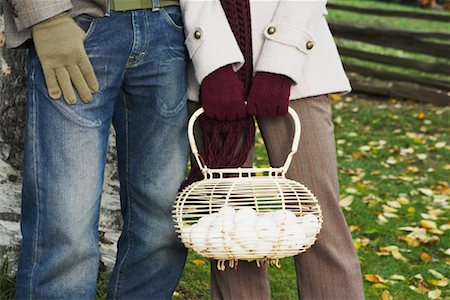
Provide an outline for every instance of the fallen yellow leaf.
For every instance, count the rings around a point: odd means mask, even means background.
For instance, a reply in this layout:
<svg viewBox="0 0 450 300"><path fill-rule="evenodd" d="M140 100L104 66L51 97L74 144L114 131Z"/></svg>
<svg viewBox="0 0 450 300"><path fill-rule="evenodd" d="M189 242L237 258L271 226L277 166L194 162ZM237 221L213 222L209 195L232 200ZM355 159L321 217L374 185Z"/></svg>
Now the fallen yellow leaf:
<svg viewBox="0 0 450 300"><path fill-rule="evenodd" d="M406 278L402 275L395 274L391 276L388 278L392 280L406 281Z"/></svg>
<svg viewBox="0 0 450 300"><path fill-rule="evenodd" d="M384 290L381 295L381 298L379 299L384 300L393 300L393 297L392 296L388 290Z"/></svg>
<svg viewBox="0 0 450 300"><path fill-rule="evenodd" d="M383 215L387 218L398 218L399 216L397 214L388 212L383 212Z"/></svg>
<svg viewBox="0 0 450 300"><path fill-rule="evenodd" d="M349 226L350 232L356 231L354 230L359 230L360 226L358 225L351 225Z"/></svg>
<svg viewBox="0 0 450 300"><path fill-rule="evenodd" d="M437 289L436 290L430 291L428 293L428 297L431 299L436 299L440 298L442 292L440 291L442 290Z"/></svg>
<svg viewBox="0 0 450 300"><path fill-rule="evenodd" d="M350 195L351 196L348 196L340 200L339 203L340 207L349 207L352 203L354 199L354 197Z"/></svg>
<svg viewBox="0 0 450 300"><path fill-rule="evenodd" d="M362 153L358 151L351 154L351 155L353 159L357 159L362 157Z"/></svg>
<svg viewBox="0 0 450 300"><path fill-rule="evenodd" d="M421 227L422 227L428 230L433 229L437 229L437 227L436 222L428 220L421 220L419 223Z"/></svg>
<svg viewBox="0 0 450 300"><path fill-rule="evenodd" d="M450 194L450 188L448 187L443 187L442 189L441 187L441 192L444 194Z"/></svg>
<svg viewBox="0 0 450 300"><path fill-rule="evenodd" d="M426 292L430 291L430 290L429 286L424 282L422 281L421 280L416 288L416 292Z"/></svg>
<svg viewBox="0 0 450 300"><path fill-rule="evenodd" d="M416 247L420 245L420 241L417 240L417 239L409 237L410 236L400 236L399 235L398 240L406 242L410 247Z"/></svg>
<svg viewBox="0 0 450 300"><path fill-rule="evenodd" d="M371 287L375 289L387 289L388 287L388 286L382 283L376 283L371 286Z"/></svg>
<svg viewBox="0 0 450 300"><path fill-rule="evenodd" d="M387 281L384 278L379 275L375 274L367 274L364 276L367 281L374 283L384 283Z"/></svg>
<svg viewBox="0 0 450 300"><path fill-rule="evenodd" d="M434 193L431 189L425 188L419 188L418 191L427 196L432 196Z"/></svg>
<svg viewBox="0 0 450 300"><path fill-rule="evenodd" d="M407 258L406 258L397 250L395 251L393 251L391 252L393 257L397 259L397 260L408 261Z"/></svg>
<svg viewBox="0 0 450 300"><path fill-rule="evenodd" d="M430 229L429 232L435 234L442 235L444 232L438 229Z"/></svg>
<svg viewBox="0 0 450 300"><path fill-rule="evenodd" d="M443 279L444 277L444 275L443 275L437 271L433 269L429 269L428 271L436 278L439 279Z"/></svg>
<svg viewBox="0 0 450 300"><path fill-rule="evenodd" d="M195 259L191 261L193 262L191 263L194 263L196 265L203 265L207 263L203 260L199 259Z"/></svg>
<svg viewBox="0 0 450 300"><path fill-rule="evenodd" d="M370 242L371 240L369 238L365 237L361 236L363 237L360 237L362 247L363 246L367 246Z"/></svg>
<svg viewBox="0 0 450 300"><path fill-rule="evenodd" d="M399 208L401 207L401 203L400 203L397 201L387 201L387 203L390 207L395 208Z"/></svg>
<svg viewBox="0 0 450 300"><path fill-rule="evenodd" d="M420 255L421 260L427 263L431 261L432 258L431 255L425 252L422 252Z"/></svg>
<svg viewBox="0 0 450 300"><path fill-rule="evenodd" d="M429 215L437 217L441 215L444 212L440 209L432 209L428 211L428 213Z"/></svg>
<svg viewBox="0 0 450 300"><path fill-rule="evenodd" d="M330 98L333 102L336 102L342 99L342 96L337 94L332 94L331 93Z"/></svg>
<svg viewBox="0 0 450 300"><path fill-rule="evenodd" d="M447 278L443 278L439 280L438 279L437 286L444 287L448 285L449 283L449 279Z"/></svg>
<svg viewBox="0 0 450 300"><path fill-rule="evenodd" d="M389 222L386 218L386 217L381 214L379 214L378 217L377 223L380 224L388 223Z"/></svg>
<svg viewBox="0 0 450 300"><path fill-rule="evenodd" d="M408 207L407 212L411 214L415 212L416 210L416 208L414 207Z"/></svg>
<svg viewBox="0 0 450 300"><path fill-rule="evenodd" d="M427 282L435 286L439 285L438 284L438 280L436 279L431 279L427 280Z"/></svg>
<svg viewBox="0 0 450 300"><path fill-rule="evenodd" d="M430 220L436 220L439 218L436 216L425 213L422 213L420 214L423 219Z"/></svg>
<svg viewBox="0 0 450 300"><path fill-rule="evenodd" d="M418 279L422 281L423 281L423 276L419 273L415 275L414 274L414 278Z"/></svg>
<svg viewBox="0 0 450 300"><path fill-rule="evenodd" d="M381 247L380 250L382 252L386 252L399 251L399 247L395 245L391 245L389 246Z"/></svg>
<svg viewBox="0 0 450 300"><path fill-rule="evenodd" d="M384 212L389 213L396 213L398 210L395 208L391 206L386 205L382 205L383 209ZM396 203L398 202L393 202Z"/></svg>

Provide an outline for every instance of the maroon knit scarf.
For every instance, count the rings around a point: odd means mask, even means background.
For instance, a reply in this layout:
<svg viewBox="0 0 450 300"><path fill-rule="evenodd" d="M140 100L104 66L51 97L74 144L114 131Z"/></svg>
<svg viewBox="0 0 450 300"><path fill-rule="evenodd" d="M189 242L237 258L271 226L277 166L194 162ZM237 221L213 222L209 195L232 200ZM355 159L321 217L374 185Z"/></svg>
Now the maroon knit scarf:
<svg viewBox="0 0 450 300"><path fill-rule="evenodd" d="M202 133L203 149L199 151L201 156L207 166L211 168L236 167L242 166L245 162L249 152L254 145L255 131L255 127L253 117L249 116L243 119L234 121L219 121L202 115L198 121ZM250 13L250 5L249 0L220 0L232 30L245 59L243 67L239 70L237 74L244 84L245 88L245 94L246 96L251 86L252 72L252 47ZM183 183L182 187L204 178L195 162L191 162L191 170L187 180Z"/></svg>

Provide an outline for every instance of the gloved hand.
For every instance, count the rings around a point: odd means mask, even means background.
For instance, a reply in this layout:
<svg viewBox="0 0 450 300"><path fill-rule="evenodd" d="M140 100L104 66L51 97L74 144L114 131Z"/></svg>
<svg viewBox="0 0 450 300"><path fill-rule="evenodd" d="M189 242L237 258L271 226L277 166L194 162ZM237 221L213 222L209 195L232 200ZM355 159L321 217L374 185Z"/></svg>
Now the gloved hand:
<svg viewBox="0 0 450 300"><path fill-rule="evenodd" d="M42 66L49 94L52 99L59 99L62 93L66 102L73 105L76 101L76 96L72 84L74 85L83 101L88 104L92 99L92 94L98 91L99 87L93 68L86 53L83 42L85 33L66 12L32 26L32 33L36 51Z"/></svg>
<svg viewBox="0 0 450 300"><path fill-rule="evenodd" d="M200 97L201 103L207 116L214 119L231 121L243 118L247 115L244 99L244 85L233 70L231 65L228 65L216 70L203 79L200 90Z"/></svg>
<svg viewBox="0 0 450 300"><path fill-rule="evenodd" d="M289 106L289 99L292 80L288 77L283 75L264 72L257 72L254 77L247 100L247 113L250 115L261 117L277 116L278 115L282 116L287 114Z"/></svg>

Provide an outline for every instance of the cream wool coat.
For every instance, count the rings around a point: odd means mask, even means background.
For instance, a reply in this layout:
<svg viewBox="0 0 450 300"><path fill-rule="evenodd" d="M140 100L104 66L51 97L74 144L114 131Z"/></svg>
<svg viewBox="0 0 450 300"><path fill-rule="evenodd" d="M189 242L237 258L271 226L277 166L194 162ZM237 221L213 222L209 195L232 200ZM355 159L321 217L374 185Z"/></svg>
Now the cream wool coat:
<svg viewBox="0 0 450 300"><path fill-rule="evenodd" d="M291 78L295 83L291 89L290 100L331 93L349 93L351 87L342 65L337 49L325 18L326 12L326 0L250 0L254 72L261 71L283 74ZM192 62L192 66L189 71L189 79L188 98L198 102L199 90L199 85L206 76L218 68L232 63L236 71L243 65L244 58L234 37L219 0L181 0L181 7L184 17L186 44ZM268 34L271 27L275 28L275 33ZM314 45L310 50L307 46L309 41Z"/></svg>

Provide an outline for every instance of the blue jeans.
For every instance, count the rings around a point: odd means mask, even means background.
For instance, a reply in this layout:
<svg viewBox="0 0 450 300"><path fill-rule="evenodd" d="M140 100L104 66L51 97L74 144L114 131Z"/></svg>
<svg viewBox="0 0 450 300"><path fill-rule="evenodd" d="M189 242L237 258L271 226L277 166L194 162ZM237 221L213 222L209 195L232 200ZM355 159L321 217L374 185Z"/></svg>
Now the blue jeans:
<svg viewBox="0 0 450 300"><path fill-rule="evenodd" d="M111 277L108 298L151 299L170 299L182 273L187 252L175 234L171 214L172 206L184 176L188 153L186 130L187 117L186 100L186 74L187 54L184 44L184 37L179 7L163 7L160 11L140 10L125 12L114 12L108 17L98 18L82 15L75 20L86 32L85 47L100 84L100 90L89 105L78 99L76 105L69 105L62 99L55 101L49 97L41 67L35 52L32 48L29 55L29 82L23 184L22 214L21 227L23 238L18 270L16 297L22 299L94 299L99 264L98 228L100 204L110 125L115 127L119 170L121 207L124 224L118 244L117 260Z"/></svg>

